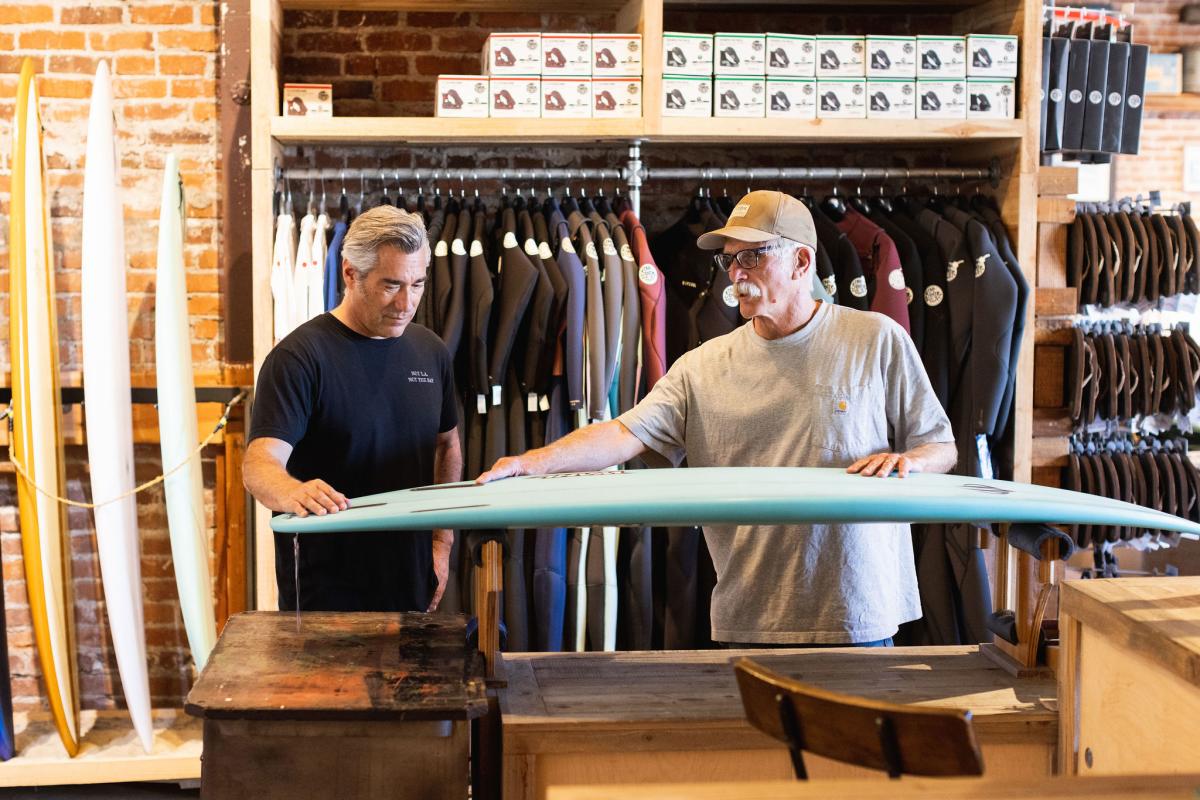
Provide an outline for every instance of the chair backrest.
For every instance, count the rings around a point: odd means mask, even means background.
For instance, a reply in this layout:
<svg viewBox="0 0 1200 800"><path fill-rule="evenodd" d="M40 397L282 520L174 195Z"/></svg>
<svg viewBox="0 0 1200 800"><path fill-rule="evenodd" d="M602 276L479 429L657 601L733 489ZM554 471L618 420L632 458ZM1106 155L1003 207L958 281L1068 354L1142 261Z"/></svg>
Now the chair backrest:
<svg viewBox="0 0 1200 800"><path fill-rule="evenodd" d="M942 777L983 775L983 763L968 711L901 705L834 693L785 677L745 657L735 664L735 672L748 722L766 734L788 745L798 779L807 778L801 751L808 751L836 761L887 771L892 778L904 774Z"/></svg>

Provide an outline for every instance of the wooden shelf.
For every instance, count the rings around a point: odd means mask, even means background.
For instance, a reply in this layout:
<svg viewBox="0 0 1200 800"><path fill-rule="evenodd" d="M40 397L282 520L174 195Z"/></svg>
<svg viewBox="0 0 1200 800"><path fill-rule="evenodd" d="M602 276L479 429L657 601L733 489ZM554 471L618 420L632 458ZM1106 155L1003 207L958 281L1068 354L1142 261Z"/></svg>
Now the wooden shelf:
<svg viewBox="0 0 1200 800"><path fill-rule="evenodd" d="M1160 112L1169 111L1200 112L1200 93L1185 93L1177 95L1147 94L1145 108L1150 111Z"/></svg>
<svg viewBox="0 0 1200 800"><path fill-rule="evenodd" d="M640 139L647 142L750 143L837 141L848 142L940 141L1020 139L1026 127L1022 120L823 120L776 120L729 118L662 118L657 131L647 131L643 119L589 120L563 120L459 119L404 117L339 117L319 119L276 117L271 122L272 136L281 144L358 144L553 143L584 143Z"/></svg>
<svg viewBox="0 0 1200 800"><path fill-rule="evenodd" d="M547 12L562 13L565 9L561 0L335 0L280 0L284 9L303 9L326 10L333 8L344 10L446 11L453 12L474 11L503 12L508 13ZM629 0L591 0L587 5L589 12L617 12L629 4Z"/></svg>
<svg viewBox="0 0 1200 800"><path fill-rule="evenodd" d="M723 118L699 119L671 117L661 119L659 130L646 136L651 141L680 142L805 142L814 141L863 142L926 141L980 139L1021 139L1026 127L1023 120L915 120L831 119L803 120Z"/></svg>
<svg viewBox="0 0 1200 800"><path fill-rule="evenodd" d="M162 710L153 713L154 737L152 753L146 755L136 737L127 712L86 710L81 713L82 736L79 754L74 758L68 757L48 714L31 714L19 713L14 715L17 755L0 766L0 786L15 787L145 781L194 781L200 779L200 758L202 747L202 722L177 710Z"/></svg>
<svg viewBox="0 0 1200 800"><path fill-rule="evenodd" d="M415 143L424 144L487 143L582 143L627 140L644 137L644 123L642 119L593 119L571 120L543 119L474 119L407 117L338 117L319 119L292 117L274 117L271 123L271 135L282 145L326 143L341 144L377 144Z"/></svg>

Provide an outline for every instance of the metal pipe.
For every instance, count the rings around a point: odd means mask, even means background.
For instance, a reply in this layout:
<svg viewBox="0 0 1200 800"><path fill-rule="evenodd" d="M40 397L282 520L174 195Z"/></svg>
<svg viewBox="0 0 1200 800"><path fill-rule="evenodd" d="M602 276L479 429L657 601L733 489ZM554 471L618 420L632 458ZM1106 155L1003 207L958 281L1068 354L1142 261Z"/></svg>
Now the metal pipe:
<svg viewBox="0 0 1200 800"><path fill-rule="evenodd" d="M862 181L903 177L907 179L942 180L988 180L994 176L991 168L958 169L948 168L927 168L919 169L889 168L763 167L749 168L720 168L720 179L758 180L835 181L841 180ZM715 170L706 168L652 168L643 170L643 177L647 180L707 180L715 177Z"/></svg>

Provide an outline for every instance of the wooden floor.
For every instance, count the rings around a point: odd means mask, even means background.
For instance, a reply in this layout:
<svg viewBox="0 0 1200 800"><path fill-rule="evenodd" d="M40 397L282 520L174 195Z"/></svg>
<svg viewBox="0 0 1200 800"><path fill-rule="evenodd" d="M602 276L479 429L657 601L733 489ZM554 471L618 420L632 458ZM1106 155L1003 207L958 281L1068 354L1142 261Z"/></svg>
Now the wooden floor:
<svg viewBox="0 0 1200 800"><path fill-rule="evenodd" d="M182 710L154 711L154 749L149 755L143 752L126 711L84 711L81 715L82 738L78 757L69 758L60 741L49 714L15 714L17 757L0 764L0 787L15 787L145 781L199 780L202 743L202 721L185 715Z"/></svg>

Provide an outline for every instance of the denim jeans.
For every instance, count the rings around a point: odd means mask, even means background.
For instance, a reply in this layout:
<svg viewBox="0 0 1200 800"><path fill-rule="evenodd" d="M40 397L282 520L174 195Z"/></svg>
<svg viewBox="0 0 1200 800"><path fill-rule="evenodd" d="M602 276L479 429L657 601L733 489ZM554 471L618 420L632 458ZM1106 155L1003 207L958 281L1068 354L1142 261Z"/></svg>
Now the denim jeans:
<svg viewBox="0 0 1200 800"><path fill-rule="evenodd" d="M727 649L814 649L844 647L893 647L893 641L892 636L884 639L864 642L833 644L791 643L759 643L719 642L721 646Z"/></svg>

